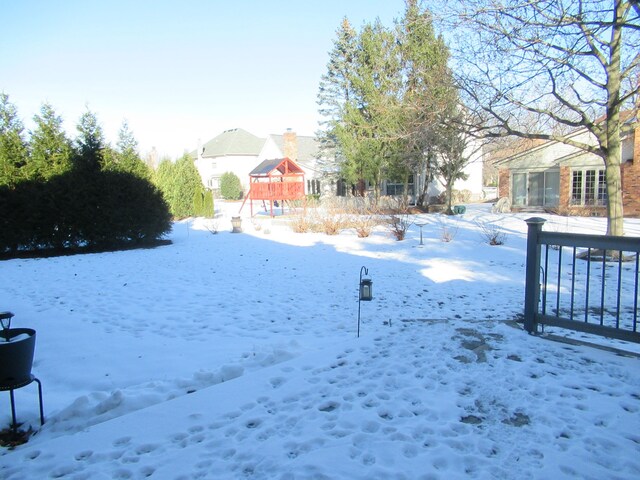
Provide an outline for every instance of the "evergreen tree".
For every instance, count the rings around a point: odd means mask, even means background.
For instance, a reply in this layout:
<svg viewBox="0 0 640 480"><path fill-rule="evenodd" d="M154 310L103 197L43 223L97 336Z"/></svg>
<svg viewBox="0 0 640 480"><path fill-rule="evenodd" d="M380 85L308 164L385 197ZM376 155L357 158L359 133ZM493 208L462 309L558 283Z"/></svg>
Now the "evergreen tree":
<svg viewBox="0 0 640 480"><path fill-rule="evenodd" d="M173 216L178 218L182 218L200 214L196 210L194 202L197 193L201 195L202 184L200 176L191 157L187 153L174 163L167 159L162 160L154 176L154 181L163 194Z"/></svg>
<svg viewBox="0 0 640 480"><path fill-rule="evenodd" d="M348 181L367 181L373 186L375 199L379 198L381 181L390 164L397 155L397 145L393 143L398 120L397 118L402 84L402 75L397 44L394 33L382 25L379 20L372 24L366 24L358 35L356 52L349 77L351 96L345 104L343 114L335 129L336 135L346 159L343 165L343 174Z"/></svg>
<svg viewBox="0 0 640 480"><path fill-rule="evenodd" d="M70 169L72 153L71 143L67 138L63 128L63 119L57 115L50 104L44 103L41 108L40 115L33 116L36 127L30 138L30 157L25 169L25 176L30 179L39 180L46 180L56 175L62 174Z"/></svg>
<svg viewBox="0 0 640 480"><path fill-rule="evenodd" d="M75 150L74 166L92 171L96 171L101 169L103 165L105 144L106 144L102 128L93 112L88 110L82 114L76 127L78 132L75 142Z"/></svg>
<svg viewBox="0 0 640 480"><path fill-rule="evenodd" d="M23 125L17 114L17 109L9 100L9 96L4 93L0 93L0 185L15 186L23 178L24 174L23 168L26 164L28 152L26 143L23 138Z"/></svg>
<svg viewBox="0 0 640 480"><path fill-rule="evenodd" d="M417 0L408 0L404 15L397 25L397 33L403 65L405 83L402 104L399 138L403 145L402 164L406 170L424 172L425 176L422 180L422 189L418 194L418 204L424 206L428 204L427 188L438 172L438 143L441 138L442 125L455 116L458 106L457 92L448 65L449 51L442 37L437 36L433 27L432 17L429 11L420 9Z"/></svg>
<svg viewBox="0 0 640 480"><path fill-rule="evenodd" d="M202 215L206 218L213 218L215 214L214 208L214 204L213 193L211 190L205 190L204 194L203 203L203 211Z"/></svg>
<svg viewBox="0 0 640 480"><path fill-rule="evenodd" d="M172 213L177 217L188 217L196 214L193 201L195 192L199 192L202 187L202 183L200 175L196 168L193 160L189 154L185 154L175 162L175 185L174 203L172 206Z"/></svg>
<svg viewBox="0 0 640 480"><path fill-rule="evenodd" d="M404 16L393 29L386 28L378 21L364 25L357 34L344 21L331 52L327 72L322 78L319 95L320 113L325 117L323 138L338 154L342 176L353 183L369 182L377 199L381 180L385 177L408 183L409 175L416 171L428 171L427 185L435 173L434 161L437 157L433 147L434 134L431 130L434 126L445 121L448 114L454 112L457 98L451 75L447 68L448 52L443 40L435 35L429 11L419 8L417 0L408 0Z"/></svg>
<svg viewBox="0 0 640 480"><path fill-rule="evenodd" d="M174 163L168 158L163 158L160 162L157 169L155 171L153 177L153 181L162 193L169 207L172 214L173 214L173 210L175 190L174 185L175 181L174 168Z"/></svg>
<svg viewBox="0 0 640 480"><path fill-rule="evenodd" d="M345 160L336 137L336 129L339 124L344 112L344 107L351 97L350 77L356 49L357 34L345 16L336 34L336 38L333 49L329 52L329 60L326 73L321 77L317 102L319 106L319 113L324 118L320 122L321 129L317 132L317 136L322 154L320 167L324 170L325 174L331 174L336 172L340 163Z"/></svg>
<svg viewBox="0 0 640 480"><path fill-rule="evenodd" d="M227 200L238 200L242 198L243 194L241 182L237 175L232 172L225 172L220 178L220 193L222 197Z"/></svg>
<svg viewBox="0 0 640 480"><path fill-rule="evenodd" d="M138 152L138 143L128 125L128 121L124 120L118 133L118 139L115 150L105 163L106 170L112 170L131 173L139 177L149 179L151 175L149 168L141 159Z"/></svg>

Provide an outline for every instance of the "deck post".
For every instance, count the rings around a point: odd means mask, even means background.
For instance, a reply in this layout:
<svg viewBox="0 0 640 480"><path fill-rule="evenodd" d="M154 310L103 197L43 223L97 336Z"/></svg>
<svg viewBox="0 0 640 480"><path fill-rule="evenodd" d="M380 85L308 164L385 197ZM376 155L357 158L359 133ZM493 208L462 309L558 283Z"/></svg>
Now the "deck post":
<svg viewBox="0 0 640 480"><path fill-rule="evenodd" d="M540 290L540 269L541 247L538 240L539 235L546 220L539 217L534 217L525 220L528 226L526 267L525 280L524 325L525 330L530 333L535 333L537 329L535 317L538 312L538 306Z"/></svg>

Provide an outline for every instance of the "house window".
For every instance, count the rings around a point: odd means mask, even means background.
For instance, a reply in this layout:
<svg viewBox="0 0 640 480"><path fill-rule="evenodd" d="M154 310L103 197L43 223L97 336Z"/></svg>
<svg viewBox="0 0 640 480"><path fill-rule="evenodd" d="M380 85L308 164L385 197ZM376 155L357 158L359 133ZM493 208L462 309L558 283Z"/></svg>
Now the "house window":
<svg viewBox="0 0 640 480"><path fill-rule="evenodd" d="M607 190L606 177L605 170L600 170L598 177L598 201L600 205L606 205L607 199Z"/></svg>
<svg viewBox="0 0 640 480"><path fill-rule="evenodd" d="M514 206L543 207L541 206L552 207L559 206L559 188L560 178L559 171L550 170L542 172L526 172L514 173L512 177L512 201Z"/></svg>
<svg viewBox="0 0 640 480"><path fill-rule="evenodd" d="M386 184L386 194L390 196L396 196L403 195L404 191L405 183L403 182L397 183L399 182L394 182L388 181ZM408 181L408 194L413 196L414 190L414 179L413 175L410 175Z"/></svg>
<svg viewBox="0 0 640 480"><path fill-rule="evenodd" d="M525 206L527 203L527 173L514 173L513 176L512 201L514 206Z"/></svg>
<svg viewBox="0 0 640 480"><path fill-rule="evenodd" d="M207 184L208 188L214 190L216 190L220 188L220 177L214 176L213 176L208 179Z"/></svg>
<svg viewBox="0 0 640 480"><path fill-rule="evenodd" d="M314 180L307 180L307 194L318 195L320 194L320 181L316 179L312 179Z"/></svg>
<svg viewBox="0 0 640 480"><path fill-rule="evenodd" d="M543 201L545 206L559 206L559 195L560 175L559 171L554 172L552 171L550 172L545 172L544 179L544 199Z"/></svg>
<svg viewBox="0 0 640 480"><path fill-rule="evenodd" d="M589 169L587 170L574 170L572 173L571 198L571 204L576 205L594 206L597 205L605 205L607 197L606 190L606 177L604 169Z"/></svg>
<svg viewBox="0 0 640 480"><path fill-rule="evenodd" d="M571 204L582 204L582 179L583 171L572 171L572 185Z"/></svg>

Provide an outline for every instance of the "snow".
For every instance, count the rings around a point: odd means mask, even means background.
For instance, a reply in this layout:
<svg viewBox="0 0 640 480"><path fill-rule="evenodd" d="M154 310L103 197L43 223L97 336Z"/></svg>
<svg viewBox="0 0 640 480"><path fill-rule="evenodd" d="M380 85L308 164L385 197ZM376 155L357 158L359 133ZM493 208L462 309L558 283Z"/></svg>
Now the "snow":
<svg viewBox="0 0 640 480"><path fill-rule="evenodd" d="M14 312L13 326L37 329L37 340L33 372L43 383L46 424L40 429L36 384L15 391L18 420L38 430L28 443L12 450L0 449L0 478L136 479L247 478L306 479L605 478L640 479L640 382L638 357L582 344L569 344L527 334L512 320L523 311L526 214L493 215L485 205L470 205L462 216L422 215L424 246L419 246L420 230L414 224L403 242L397 242L382 227L365 239L348 230L336 236L292 233L282 218L243 222L244 234L231 234L230 218L239 205L224 205L216 236L209 221L198 219L176 223L170 237L174 244L154 249L2 262L0 307ZM545 216L548 228L561 231L604 233L604 219ZM356 338L359 272L364 265L372 278L374 301L361 303L361 337ZM494 223L508 235L505 246L488 246L482 238L481 224ZM0 425L10 425L9 394L0 395ZM637 345L588 338L594 341L637 353ZM626 234L640 236L640 220L627 220ZM441 242L443 225L456 234L452 242Z"/></svg>

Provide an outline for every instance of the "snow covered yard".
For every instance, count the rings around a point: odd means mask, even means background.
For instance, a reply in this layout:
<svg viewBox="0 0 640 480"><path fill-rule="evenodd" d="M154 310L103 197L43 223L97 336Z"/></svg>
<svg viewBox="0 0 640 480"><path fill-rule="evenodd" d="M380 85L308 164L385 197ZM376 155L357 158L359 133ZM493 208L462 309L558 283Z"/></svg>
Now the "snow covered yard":
<svg viewBox="0 0 640 480"><path fill-rule="evenodd" d="M405 241L397 242L381 229L363 240L348 230L337 236L293 233L279 222L262 221L265 228L257 231L245 220L245 234L231 234L227 217L220 224L221 233L212 236L201 220L176 223L171 245L150 250L2 262L0 308L16 312L13 325L38 330L33 372L43 381L46 424L28 443L13 450L0 449L0 477L10 479L59 478L280 478L285 479L384 478L637 478L640 474L640 359L583 346L568 345L530 336L507 322L523 311L526 215L493 215L480 205L455 218L421 215L425 246L419 247L419 229L414 225ZM16 391L18 420L39 427L35 385ZM551 229L604 233L605 220L549 217ZM356 339L358 275L364 264L373 280L374 301L362 304L361 337ZM476 221L497 223L508 236L504 246L486 245ZM11 420L7 393L0 395L0 421L5 427ZM452 243L441 242L444 223L457 233ZM627 223L627 234L640 236L640 221Z"/></svg>

